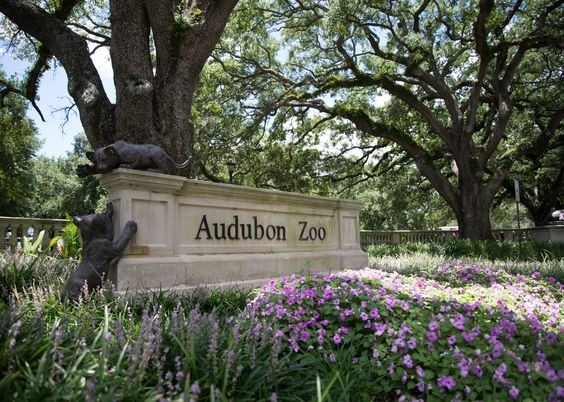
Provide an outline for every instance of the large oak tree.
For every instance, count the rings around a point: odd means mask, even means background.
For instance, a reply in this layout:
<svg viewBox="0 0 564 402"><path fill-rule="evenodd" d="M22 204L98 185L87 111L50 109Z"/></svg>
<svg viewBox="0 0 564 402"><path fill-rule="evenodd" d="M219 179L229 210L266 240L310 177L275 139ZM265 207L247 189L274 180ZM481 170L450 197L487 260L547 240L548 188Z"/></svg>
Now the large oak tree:
<svg viewBox="0 0 564 402"><path fill-rule="evenodd" d="M536 106L524 89L531 60L544 60L548 54L554 54L555 66L562 62L562 1L425 0L341 2L337 1L279 0L275 1L249 2L247 12L257 24L265 24L286 52L274 54L266 48L260 57L246 54L244 49L226 49L225 59L237 57L244 67L234 73L235 77L262 77L262 85L268 79L271 97L261 103L267 110L317 110L325 121L352 125L366 142L371 137L373 146L365 150L381 155L387 145L401 148L454 212L463 238L491 238L490 210L494 197L508 176L516 156L516 145L526 143L529 133L519 131L514 118L518 106L534 110ZM561 76L546 83L556 95L549 119L557 137L562 127ZM393 97L387 112L379 107L377 99L383 92ZM539 81L546 72L541 65L534 79ZM548 89L536 88L534 94ZM410 127L405 125L406 121L414 122Z"/></svg>
<svg viewBox="0 0 564 402"><path fill-rule="evenodd" d="M36 51L35 62L22 86L13 90L25 95L31 102L35 101L39 79L53 57L64 69L68 78L68 91L76 104L85 133L92 147L100 147L120 139L136 143L152 143L160 145L175 159L184 159L193 152L193 126L190 119L193 97L200 73L220 37L237 0L117 0L85 2L78 0L42 1L20 0L1 0L0 10L32 43ZM92 43L96 46L109 46L116 94L115 104L110 101L91 57Z"/></svg>

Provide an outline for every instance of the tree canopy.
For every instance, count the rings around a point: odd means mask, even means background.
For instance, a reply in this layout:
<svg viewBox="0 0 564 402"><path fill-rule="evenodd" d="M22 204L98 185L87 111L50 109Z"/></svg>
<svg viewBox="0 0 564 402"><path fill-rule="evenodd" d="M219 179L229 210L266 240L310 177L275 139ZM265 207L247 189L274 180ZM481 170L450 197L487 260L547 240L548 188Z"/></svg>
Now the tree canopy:
<svg viewBox="0 0 564 402"><path fill-rule="evenodd" d="M26 117L26 104L22 99L14 95L10 95L2 98L3 105L0 109L0 215L9 216L25 215L31 203L31 197L34 190L33 184L32 159L40 144L36 134L36 129L32 121ZM7 81L0 70L0 79Z"/></svg>
<svg viewBox="0 0 564 402"><path fill-rule="evenodd" d="M233 46L235 36L222 47L217 59L235 79L253 83L256 93L247 103L248 110L254 110L257 119L269 118L273 125L281 115L299 116L305 114L313 122L306 126L331 137L354 132L357 137L357 159L363 167L357 171L364 175L366 166L401 153L401 158L408 157L454 212L463 237L484 238L491 236L490 210L496 194L515 168L516 156L530 146L530 135L521 123L525 116L537 115L547 130L536 130L540 142L551 143L550 149L562 147L562 96L553 97L551 102L538 102L542 95L561 94L562 40L562 1L436 1L358 2L281 0L242 3L238 9L239 24L249 28L238 38L239 46ZM380 108L379 97L386 94L392 99L385 108ZM280 118L279 123L287 126L288 118Z"/></svg>
<svg viewBox="0 0 564 402"><path fill-rule="evenodd" d="M161 146L172 156L179 159L192 154L193 128L190 118L193 96L200 72L223 31L224 26L237 0L163 0L157 1L117 0L84 2L77 0L48 1L4 0L0 3L0 11L7 19L2 39L20 48L29 49L29 54L35 61L23 84L13 89L34 103L39 79L54 59L65 69L68 80L68 91L76 104L85 133L93 147L100 147L120 139L136 143L153 143ZM116 91L116 103L110 101L91 57L92 53L101 46L109 47Z"/></svg>
<svg viewBox="0 0 564 402"><path fill-rule="evenodd" d="M504 1L483 0L324 1L302 0L157 1L43 1L7 0L0 3L0 12L7 16L1 38L36 61L20 86L0 81L2 93L18 93L34 103L38 81L53 59L62 65L69 77L69 92L75 101L89 142L96 147L121 139L132 142L158 144L178 159L194 152L198 177L247 185L317 193L322 195L349 194L353 186L386 183L373 177L401 174L404 187L412 189L414 167L426 181L425 185L437 192L452 211L464 237L485 238L491 236L490 209L510 193L514 178L522 181L522 201L538 223L552 207L562 206L564 181L563 163L564 153L562 89L562 0ZM109 46L117 97L115 105L109 101L90 56L99 46ZM235 170L227 173L227 161ZM394 189L389 190L388 199L393 199Z"/></svg>

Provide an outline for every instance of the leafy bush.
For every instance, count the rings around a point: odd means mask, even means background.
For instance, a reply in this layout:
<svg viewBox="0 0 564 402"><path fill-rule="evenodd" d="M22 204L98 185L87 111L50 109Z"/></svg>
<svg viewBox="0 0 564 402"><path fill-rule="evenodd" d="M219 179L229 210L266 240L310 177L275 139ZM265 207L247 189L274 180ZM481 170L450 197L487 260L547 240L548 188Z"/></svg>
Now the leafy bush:
<svg viewBox="0 0 564 402"><path fill-rule="evenodd" d="M564 260L564 244L508 241L500 242L493 240L483 241L479 241L464 239L456 239L441 243L415 243L393 244L382 244L372 245L368 247L367 252L370 257L377 258L385 256L395 256L424 253L436 256L445 256L451 258L467 258L508 261L514 260L525 261Z"/></svg>
<svg viewBox="0 0 564 402"><path fill-rule="evenodd" d="M66 218L67 222L65 226L61 231L60 235L54 237L51 241L50 246L57 245L57 252L65 258L79 259L81 257L82 249L82 243L78 227L73 222L72 217L68 214L66 214Z"/></svg>
<svg viewBox="0 0 564 402"><path fill-rule="evenodd" d="M64 261L59 259L43 256L36 256L27 254L11 253L0 253L0 302L7 302L14 293L32 289L36 286L60 286L68 274L75 268L77 263L72 261Z"/></svg>

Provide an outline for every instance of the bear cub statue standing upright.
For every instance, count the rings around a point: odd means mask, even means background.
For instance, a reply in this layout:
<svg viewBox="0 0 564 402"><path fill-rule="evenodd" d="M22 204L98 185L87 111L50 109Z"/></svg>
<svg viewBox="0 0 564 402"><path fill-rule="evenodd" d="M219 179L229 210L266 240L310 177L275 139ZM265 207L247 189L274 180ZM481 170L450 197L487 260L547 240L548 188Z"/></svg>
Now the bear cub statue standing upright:
<svg viewBox="0 0 564 402"><path fill-rule="evenodd" d="M137 231L137 224L133 221L129 221L125 226L123 233L117 241L113 242L114 231L113 222L113 205L109 202L105 213L88 215L79 217L73 217L73 222L79 229L83 244L82 259L78 267L70 276L64 286L61 297L64 300L78 301L85 283L89 292L100 287L107 276L111 264L117 261L132 237Z"/></svg>

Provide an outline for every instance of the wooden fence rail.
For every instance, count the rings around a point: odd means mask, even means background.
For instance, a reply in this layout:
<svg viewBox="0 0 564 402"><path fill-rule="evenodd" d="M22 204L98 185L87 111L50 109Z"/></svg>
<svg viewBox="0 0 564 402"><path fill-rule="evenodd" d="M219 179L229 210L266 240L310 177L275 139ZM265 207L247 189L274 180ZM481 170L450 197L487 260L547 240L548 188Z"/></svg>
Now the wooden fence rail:
<svg viewBox="0 0 564 402"><path fill-rule="evenodd" d="M23 248L23 237L25 236L33 242L43 229L45 232L41 245L43 250L48 246L50 241L53 237L57 236L67 223L65 219L46 219L32 218L6 217L0 216L0 236L2 236L2 249L14 251Z"/></svg>

